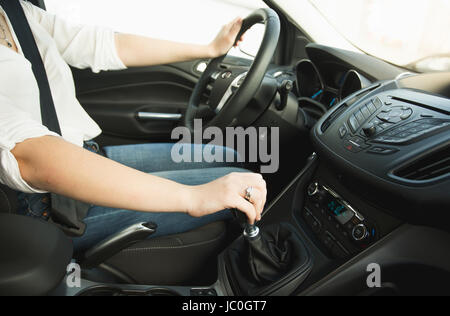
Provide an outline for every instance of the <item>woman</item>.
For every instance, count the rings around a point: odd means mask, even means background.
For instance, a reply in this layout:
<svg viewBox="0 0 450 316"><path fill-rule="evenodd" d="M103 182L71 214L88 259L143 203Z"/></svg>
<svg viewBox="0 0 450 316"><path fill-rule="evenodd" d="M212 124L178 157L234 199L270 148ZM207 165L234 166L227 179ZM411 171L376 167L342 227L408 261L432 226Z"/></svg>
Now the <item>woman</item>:
<svg viewBox="0 0 450 316"><path fill-rule="evenodd" d="M86 219L87 229L83 236L74 240L76 251L84 251L106 237L134 223L145 221L152 221L158 224L157 236L187 231L210 222L229 218L228 212L222 210L236 208L245 213L251 224L260 218L266 198L266 186L262 176L222 165L180 166L170 161L170 146L154 144L105 148L106 158L82 148L85 143L101 134L100 128L87 114L76 99L74 84L69 65L79 68L91 68L95 72L103 70L117 70L135 66L147 66L206 58L212 58L225 54L232 46L242 24L242 19L236 19L223 27L215 39L208 45L189 45L112 32L111 30L97 27L73 26L25 1L21 1L45 66L61 130L62 137L50 131L42 124L40 114L39 90L29 63L23 56L16 37L4 9L0 10L0 181L10 187L23 193L19 194L20 213L47 220L49 216L49 191L94 205L90 210ZM253 188L250 199L245 195L249 187Z"/></svg>

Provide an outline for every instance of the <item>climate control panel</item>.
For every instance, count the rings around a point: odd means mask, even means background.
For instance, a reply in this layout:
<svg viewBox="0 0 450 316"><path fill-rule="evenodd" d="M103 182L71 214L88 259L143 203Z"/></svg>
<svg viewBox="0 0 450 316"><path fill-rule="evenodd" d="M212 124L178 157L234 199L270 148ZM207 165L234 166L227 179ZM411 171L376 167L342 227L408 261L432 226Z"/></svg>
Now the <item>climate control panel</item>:
<svg viewBox="0 0 450 316"><path fill-rule="evenodd" d="M377 240L377 231L375 223L372 222L348 203L337 193L327 186L322 184L318 181L314 181L307 187L305 204L302 215L305 222L310 226L311 230L316 236L319 241L328 251L333 257L344 258L355 254L366 248L371 244Z"/></svg>

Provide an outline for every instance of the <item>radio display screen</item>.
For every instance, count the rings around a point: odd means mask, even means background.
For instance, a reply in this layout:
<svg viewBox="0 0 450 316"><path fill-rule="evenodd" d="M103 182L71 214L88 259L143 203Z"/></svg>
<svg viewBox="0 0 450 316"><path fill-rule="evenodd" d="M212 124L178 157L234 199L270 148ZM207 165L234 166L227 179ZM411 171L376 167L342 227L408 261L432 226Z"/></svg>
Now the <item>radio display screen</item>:
<svg viewBox="0 0 450 316"><path fill-rule="evenodd" d="M332 194L327 193L324 202L324 206L328 211L330 213L335 217L337 221L343 225L344 225L350 220L351 220L354 215L354 213L338 200L331 195Z"/></svg>

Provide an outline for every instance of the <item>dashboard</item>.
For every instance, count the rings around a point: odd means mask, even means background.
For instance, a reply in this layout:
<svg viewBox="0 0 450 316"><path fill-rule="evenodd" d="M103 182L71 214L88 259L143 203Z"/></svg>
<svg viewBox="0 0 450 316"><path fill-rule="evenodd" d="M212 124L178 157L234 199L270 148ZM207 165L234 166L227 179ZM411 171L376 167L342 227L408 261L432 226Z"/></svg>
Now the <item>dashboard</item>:
<svg viewBox="0 0 450 316"><path fill-rule="evenodd" d="M335 64L329 63L321 64L322 68L327 68L326 72L320 72L315 64L310 59L305 59L298 62L296 66L296 72L297 92L299 97L306 98L317 101L321 103L329 109L351 94L364 88L371 84L370 80L361 75L355 70L351 69L349 70Z"/></svg>
<svg viewBox="0 0 450 316"><path fill-rule="evenodd" d="M429 226L450 231L450 118L450 73L412 74L366 55L348 52L333 48L312 44L307 47L308 58L297 61L291 75L296 84L295 93L300 107L317 122L310 132L314 149L320 159L317 169L311 177L299 186L298 195L302 197L296 208L295 218L308 227L312 238L320 248L332 258L347 258L361 252L388 235L404 223Z"/></svg>
<svg viewBox="0 0 450 316"><path fill-rule="evenodd" d="M378 82L347 97L321 118L312 133L316 150L327 160L352 177L354 190L371 202L389 210L391 214L409 221L449 228L450 197L448 193L450 186L450 99L444 95L440 95L428 87L430 81L435 82L435 86L450 86L450 76L432 75L407 75L390 81ZM419 91L420 81L424 88Z"/></svg>

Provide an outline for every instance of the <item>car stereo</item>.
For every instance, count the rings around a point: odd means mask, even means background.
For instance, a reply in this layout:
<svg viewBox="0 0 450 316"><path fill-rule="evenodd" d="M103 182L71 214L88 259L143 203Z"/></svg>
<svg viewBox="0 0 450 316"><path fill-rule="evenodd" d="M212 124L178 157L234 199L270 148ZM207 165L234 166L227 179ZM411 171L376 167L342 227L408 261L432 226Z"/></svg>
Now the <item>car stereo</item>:
<svg viewBox="0 0 450 316"><path fill-rule="evenodd" d="M364 249L377 240L377 230L375 224L369 220L331 189L325 185L320 184L318 181L314 181L307 187L306 194L306 200L302 215L303 218L321 243L334 257L343 258L357 253Z"/></svg>

